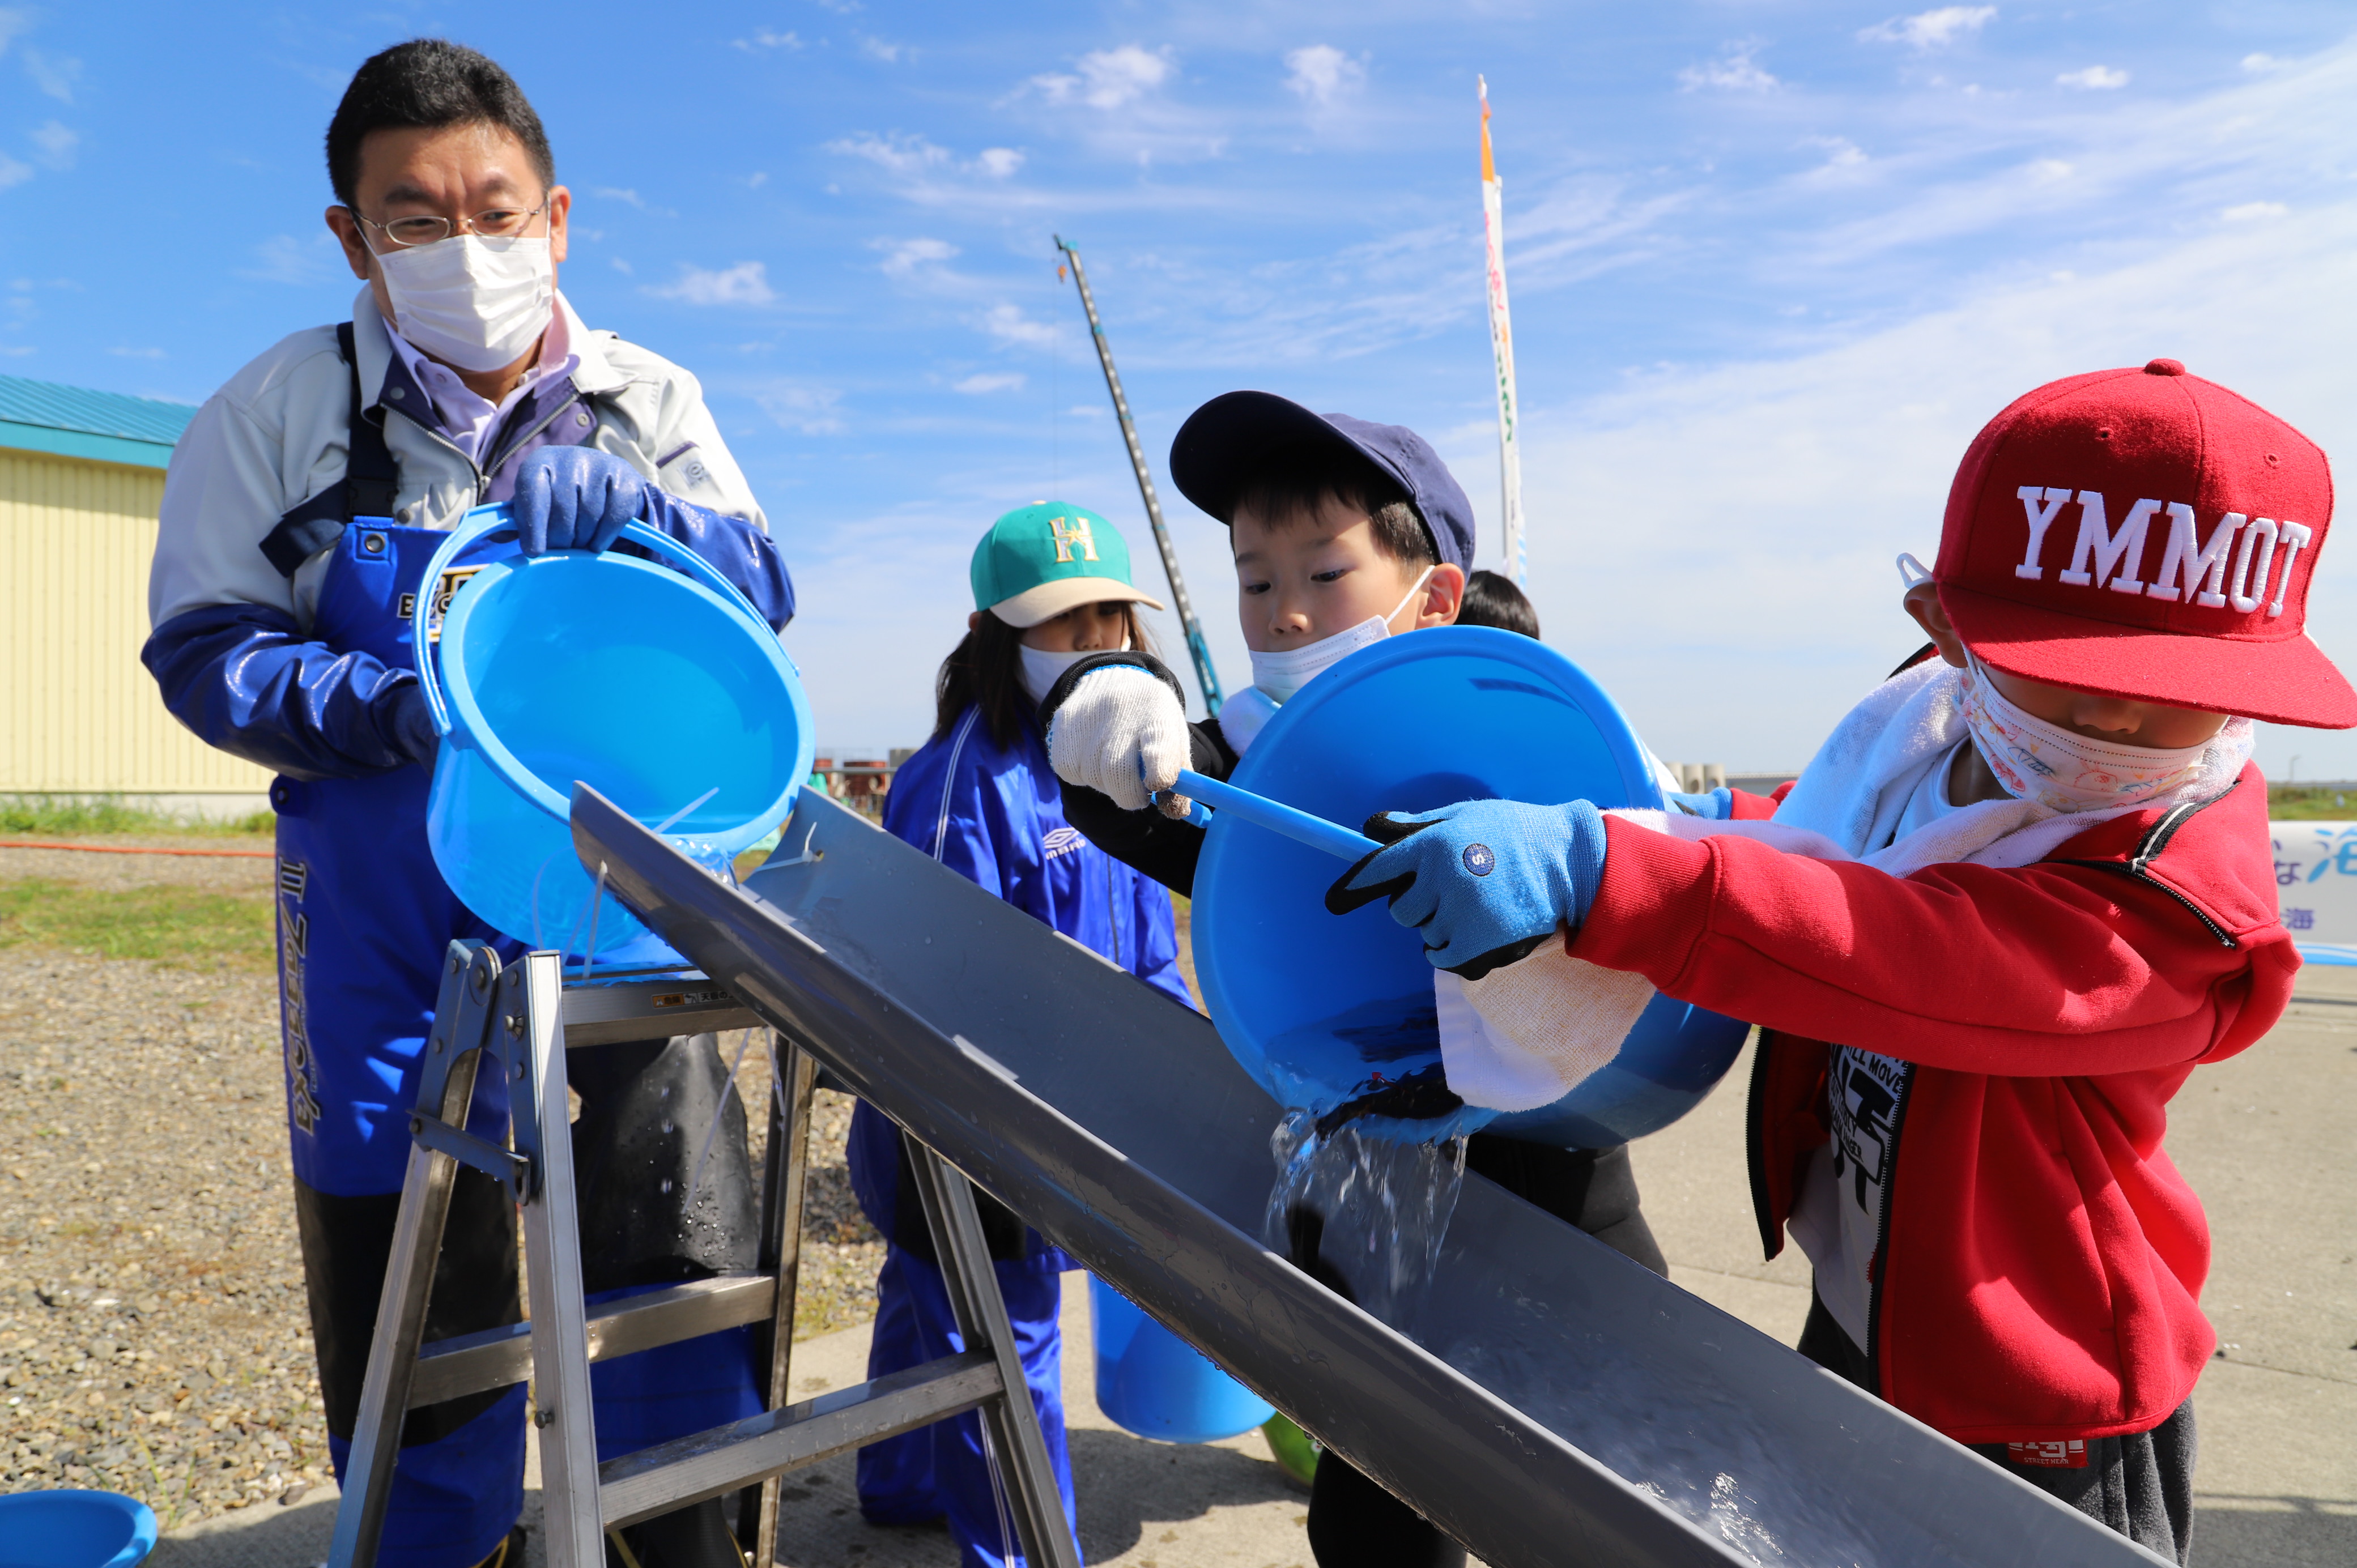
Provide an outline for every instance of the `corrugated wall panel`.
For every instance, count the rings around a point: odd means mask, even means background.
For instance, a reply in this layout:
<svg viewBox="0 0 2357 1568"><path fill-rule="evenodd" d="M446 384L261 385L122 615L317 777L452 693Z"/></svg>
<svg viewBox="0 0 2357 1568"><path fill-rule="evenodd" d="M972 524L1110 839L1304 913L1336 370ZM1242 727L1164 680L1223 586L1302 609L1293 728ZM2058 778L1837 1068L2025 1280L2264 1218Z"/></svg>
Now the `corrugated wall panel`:
<svg viewBox="0 0 2357 1568"><path fill-rule="evenodd" d="M170 716L138 656L147 634L146 585L163 486L161 471L0 450L0 792L45 791L149 793L260 792L268 789L268 771L206 746Z"/></svg>

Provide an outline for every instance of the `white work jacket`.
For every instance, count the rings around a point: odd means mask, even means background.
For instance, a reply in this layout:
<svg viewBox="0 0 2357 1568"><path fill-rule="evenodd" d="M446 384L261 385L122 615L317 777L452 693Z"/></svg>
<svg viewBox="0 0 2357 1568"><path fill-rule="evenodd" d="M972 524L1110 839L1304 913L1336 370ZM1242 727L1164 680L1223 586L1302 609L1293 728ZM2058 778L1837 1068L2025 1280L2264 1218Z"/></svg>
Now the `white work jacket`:
<svg viewBox="0 0 2357 1568"><path fill-rule="evenodd" d="M289 578L260 549L284 515L345 478L350 416L350 376L331 326L293 333L243 368L201 406L178 443L167 471L149 593L151 627L207 605L250 603L285 611L307 632L328 551L317 553ZM619 456L679 499L767 531L765 518L705 404L697 379L678 366L609 332L587 330L559 294L576 364L570 377L582 400L565 402L544 417L596 421L584 444ZM396 356L371 289L362 287L352 312L360 384L382 412L383 435L398 472L394 521L445 531L488 496L492 478L436 428L436 416L405 375L388 379ZM531 432L501 434L509 448Z"/></svg>

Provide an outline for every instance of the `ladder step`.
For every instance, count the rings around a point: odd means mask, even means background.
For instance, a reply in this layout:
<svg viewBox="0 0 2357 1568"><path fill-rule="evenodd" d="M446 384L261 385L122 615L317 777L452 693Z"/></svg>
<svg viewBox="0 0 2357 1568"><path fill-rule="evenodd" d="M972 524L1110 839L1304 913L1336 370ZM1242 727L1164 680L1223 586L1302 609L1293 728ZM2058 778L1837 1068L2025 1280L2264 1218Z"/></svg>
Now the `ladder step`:
<svg viewBox="0 0 2357 1568"><path fill-rule="evenodd" d="M775 1298L776 1282L769 1275L730 1274L691 1283L613 1302L597 1310L587 1322L590 1361L601 1361L770 1318ZM408 1406L413 1409L526 1380L533 1371L529 1321L436 1341L420 1348Z"/></svg>
<svg viewBox="0 0 2357 1568"><path fill-rule="evenodd" d="M619 1528L971 1410L1002 1394L1006 1385L990 1352L976 1350L942 1358L909 1369L608 1461L599 1466L598 1503L604 1528Z"/></svg>
<svg viewBox="0 0 2357 1568"><path fill-rule="evenodd" d="M567 1049L665 1036L765 1026L763 1020L716 983L704 977L683 978L675 975L567 983L562 996L564 1042Z"/></svg>

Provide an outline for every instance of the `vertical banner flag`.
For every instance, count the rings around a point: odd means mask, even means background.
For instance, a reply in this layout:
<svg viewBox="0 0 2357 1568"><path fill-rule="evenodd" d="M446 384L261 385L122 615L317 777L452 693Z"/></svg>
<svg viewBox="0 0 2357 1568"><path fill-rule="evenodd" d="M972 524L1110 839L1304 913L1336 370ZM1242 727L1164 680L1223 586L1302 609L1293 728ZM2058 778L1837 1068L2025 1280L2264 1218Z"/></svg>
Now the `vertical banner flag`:
<svg viewBox="0 0 2357 1568"><path fill-rule="evenodd" d="M1495 169L1489 123L1491 113L1484 78L1477 77L1480 101L1480 159L1486 246L1486 280L1489 320L1493 349L1500 425L1501 501L1504 553L1511 576L1517 585L1527 588L1527 561L1521 493L1516 384L1503 258L1501 187Z"/></svg>

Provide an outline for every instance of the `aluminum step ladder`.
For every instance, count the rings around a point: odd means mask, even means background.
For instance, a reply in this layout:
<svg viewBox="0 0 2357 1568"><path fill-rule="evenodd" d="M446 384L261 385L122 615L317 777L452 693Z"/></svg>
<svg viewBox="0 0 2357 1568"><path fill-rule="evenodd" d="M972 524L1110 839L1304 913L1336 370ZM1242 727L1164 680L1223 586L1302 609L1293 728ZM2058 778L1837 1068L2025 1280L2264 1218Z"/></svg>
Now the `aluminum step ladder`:
<svg viewBox="0 0 2357 1568"><path fill-rule="evenodd" d="M692 969L624 970L568 982L555 951L533 951L510 967L480 941L450 944L411 1126L413 1144L329 1557L330 1568L373 1568L404 1418L409 1410L531 1380L540 1447L548 1568L604 1568L607 1532L698 1501L758 1487L736 1520L752 1568L775 1563L780 1475L972 1409L979 1412L1022 1552L1040 1568L1081 1568L967 1180L913 1138L908 1143L921 1201L965 1351L800 1403L787 1404L813 1058L786 1039L770 1102L759 1268L633 1296L588 1312L585 1305L564 1053L626 1040L766 1026L726 990ZM755 1325L757 1366L766 1365L765 1413L597 1464L590 1380L592 1363L744 1325ZM531 1321L425 1345L420 1340L457 1171L463 1163L500 1181L521 1210ZM474 1087L481 1070L502 1073L511 1090L511 1147L464 1131Z"/></svg>

